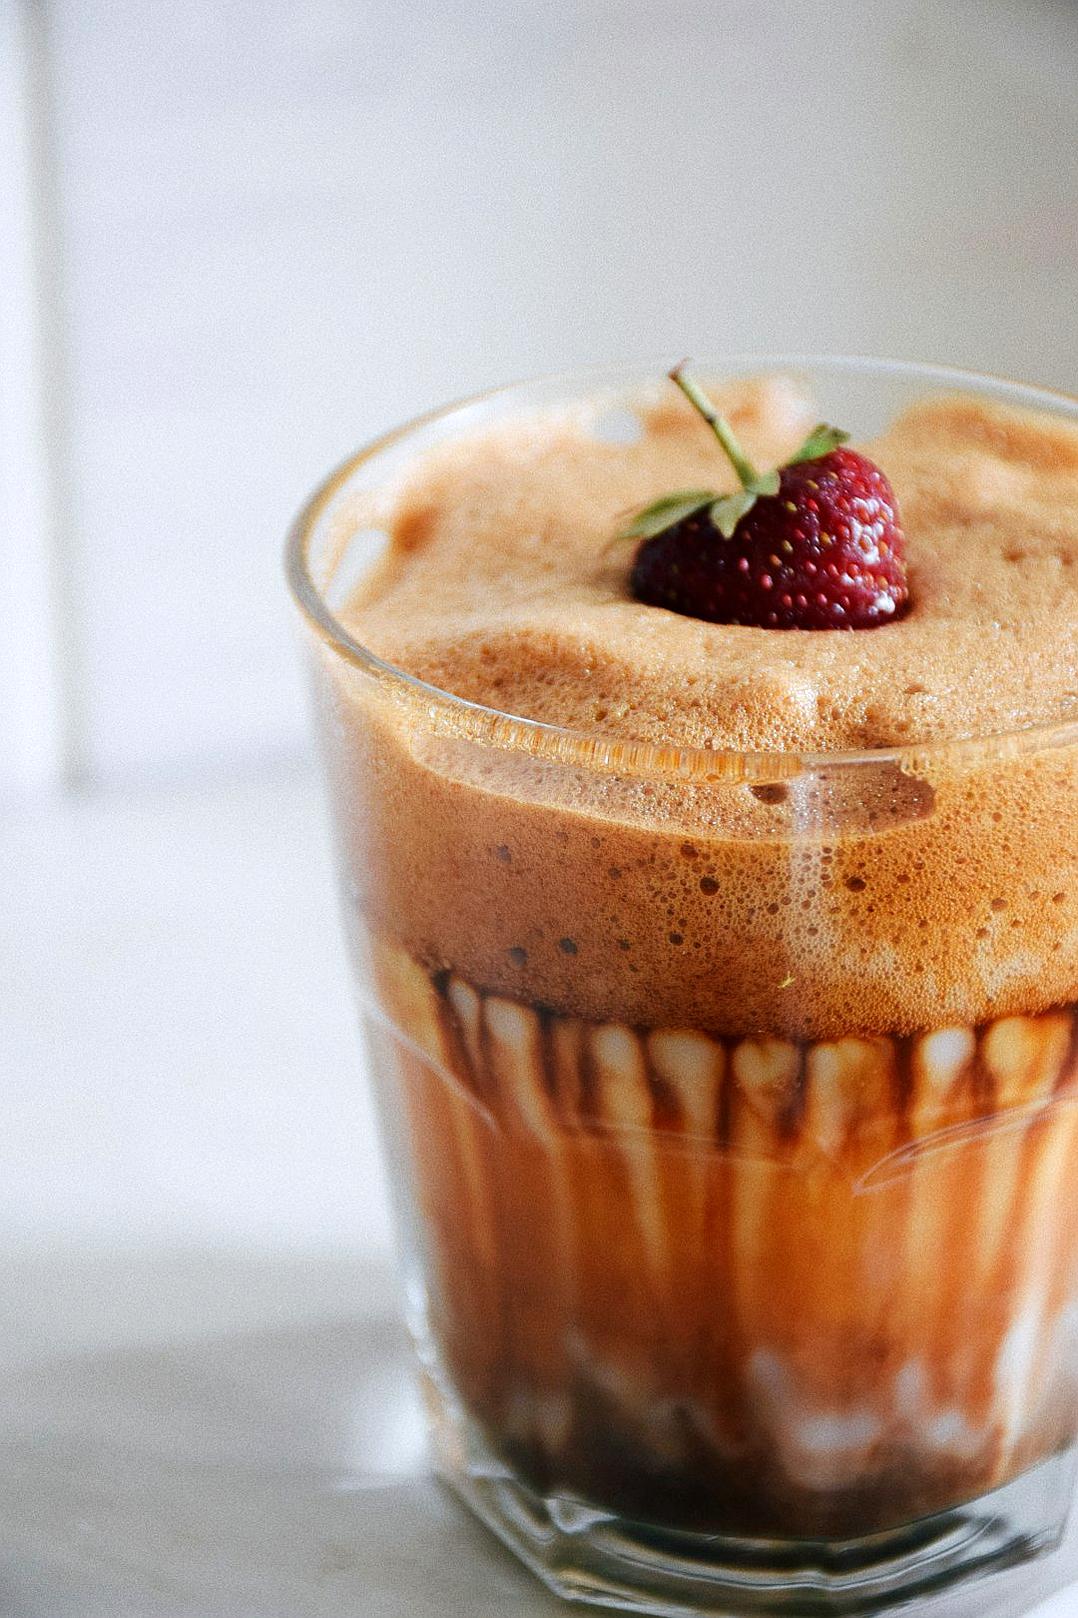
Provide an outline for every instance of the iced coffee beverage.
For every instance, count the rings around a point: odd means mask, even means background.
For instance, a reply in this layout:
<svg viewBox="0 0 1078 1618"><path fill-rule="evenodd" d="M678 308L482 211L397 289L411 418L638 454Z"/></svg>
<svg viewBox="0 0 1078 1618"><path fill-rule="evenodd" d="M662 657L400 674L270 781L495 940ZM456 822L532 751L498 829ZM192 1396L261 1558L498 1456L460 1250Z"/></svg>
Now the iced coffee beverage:
<svg viewBox="0 0 1078 1618"><path fill-rule="evenodd" d="M407 1296L441 1469L476 1510L558 1591L652 1611L861 1611L1054 1545L1070 1504L1078 1351L1078 406L1027 390L925 372L835 364L747 375L699 367L700 382L635 374L510 390L418 424L357 457L313 502L292 539L292 579L305 609L340 848L346 911L398 1206ZM839 414L852 439L816 423Z"/></svg>

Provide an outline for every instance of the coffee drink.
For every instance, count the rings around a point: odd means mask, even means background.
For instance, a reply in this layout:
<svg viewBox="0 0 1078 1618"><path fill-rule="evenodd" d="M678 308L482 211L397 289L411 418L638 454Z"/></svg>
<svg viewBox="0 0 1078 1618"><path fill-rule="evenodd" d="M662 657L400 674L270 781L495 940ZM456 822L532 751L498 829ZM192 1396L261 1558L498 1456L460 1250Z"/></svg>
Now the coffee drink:
<svg viewBox="0 0 1078 1618"><path fill-rule="evenodd" d="M418 1300L416 1327L448 1473L467 1472L476 1453L531 1500L654 1532L752 1542L846 1542L898 1531L1004 1488L1073 1445L1078 1347L1078 577L1078 424L966 393L933 393L903 411L869 451L894 486L906 532L910 610L872 632L785 631L706 622L631 599L618 518L667 489L694 489L723 475L701 425L674 392L642 385L457 431L347 495L326 531L327 579L356 531L382 530L389 546L335 615L367 661L316 641L317 674L358 972ZM762 377L711 388L758 465L781 462L816 417L797 382Z"/></svg>

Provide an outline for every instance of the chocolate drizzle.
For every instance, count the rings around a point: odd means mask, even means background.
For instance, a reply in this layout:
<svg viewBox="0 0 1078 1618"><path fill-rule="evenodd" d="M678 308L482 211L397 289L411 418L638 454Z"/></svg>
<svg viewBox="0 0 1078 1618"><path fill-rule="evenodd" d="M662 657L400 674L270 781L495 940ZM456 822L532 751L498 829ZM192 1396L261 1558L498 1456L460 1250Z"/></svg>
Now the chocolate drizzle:
<svg viewBox="0 0 1078 1618"><path fill-rule="evenodd" d="M685 1126L681 1107L676 1093L672 1086L649 1065L645 1076L651 1099L651 1128L659 1132L677 1133Z"/></svg>
<svg viewBox="0 0 1078 1618"><path fill-rule="evenodd" d="M551 1104L560 1115L561 1105L559 1078L559 1067L555 1039L556 1018L554 1013L546 1007L536 1007L538 1025L540 1056L540 1077Z"/></svg>
<svg viewBox="0 0 1078 1618"><path fill-rule="evenodd" d="M807 1065L808 1047L799 1043L796 1047L796 1066L794 1079L777 1121L779 1134L784 1140L792 1142L797 1140L805 1113L807 1090Z"/></svg>
<svg viewBox="0 0 1078 1618"><path fill-rule="evenodd" d="M380 944L374 972L388 1031L374 1051L381 1081L403 1095L433 1338L455 1392L495 1448L538 1483L652 1522L721 1532L863 1534L988 1491L1072 1437L1074 1385L1063 1334L1073 1294L1078 1222L1069 1192L1078 1171L1078 1007L910 1036L812 1043L600 1024L482 991Z"/></svg>
<svg viewBox="0 0 1078 1618"><path fill-rule="evenodd" d="M892 1096L897 1126L896 1132L903 1141L908 1141L911 1133L911 1110L914 1094L913 1058L915 1040L909 1036L901 1036L893 1039Z"/></svg>
<svg viewBox="0 0 1078 1618"><path fill-rule="evenodd" d="M514 1001L535 1018L539 1053L538 1076L552 1108L565 1126L603 1132L611 1126L602 1109L591 1041L595 1027L579 1018L565 1017L546 1006L530 1007ZM429 976L437 998L449 1066L475 1095L497 1106L497 1073L492 1058L482 995L478 995L477 1061L451 992L452 973L444 969ZM950 1087L959 1122L973 1116L988 1120L1017 1102L1002 1093L984 1050L986 1035L996 1024L987 1023L974 1030L973 1055ZM887 1048L892 1118L896 1145L911 1140L917 1085L915 1070L918 1046L925 1036L904 1035L868 1043ZM775 1138L791 1148L803 1137L808 1101L810 1043L791 1043L795 1073L774 1115ZM647 1056L646 1030L629 1031L645 1054L644 1081L647 1087L652 1129L674 1135L687 1127L680 1095ZM716 1090L711 1142L717 1151L729 1146L736 1079L733 1055L742 1041L713 1034L705 1036L722 1054L723 1081ZM1069 1022L1066 1054L1048 1087L1056 1096L1078 1083L1078 1005L1062 1009ZM574 1053L572 1078L564 1072L566 1041L571 1035ZM1057 1010L1027 1020L1033 1028L1061 1014Z"/></svg>

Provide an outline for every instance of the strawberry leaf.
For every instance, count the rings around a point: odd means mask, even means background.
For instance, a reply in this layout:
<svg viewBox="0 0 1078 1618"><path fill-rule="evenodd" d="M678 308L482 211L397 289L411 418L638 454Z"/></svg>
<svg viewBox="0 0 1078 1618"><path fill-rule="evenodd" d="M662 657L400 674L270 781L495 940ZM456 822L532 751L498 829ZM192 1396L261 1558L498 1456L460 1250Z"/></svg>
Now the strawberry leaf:
<svg viewBox="0 0 1078 1618"><path fill-rule="evenodd" d="M748 491L754 494L770 496L777 494L780 486L780 475L777 469L756 475L747 486Z"/></svg>
<svg viewBox="0 0 1078 1618"><path fill-rule="evenodd" d="M663 496L637 513L628 526L621 531L619 538L650 539L672 527L716 500L715 490L693 490L674 493Z"/></svg>
<svg viewBox="0 0 1078 1618"><path fill-rule="evenodd" d="M819 458L848 441L849 434L826 423L818 423L794 455L790 456L785 464L792 465Z"/></svg>
<svg viewBox="0 0 1078 1618"><path fill-rule="evenodd" d="M710 509L710 519L725 539L731 539L739 522L756 503L757 495L753 490L742 489L734 493L715 500Z"/></svg>

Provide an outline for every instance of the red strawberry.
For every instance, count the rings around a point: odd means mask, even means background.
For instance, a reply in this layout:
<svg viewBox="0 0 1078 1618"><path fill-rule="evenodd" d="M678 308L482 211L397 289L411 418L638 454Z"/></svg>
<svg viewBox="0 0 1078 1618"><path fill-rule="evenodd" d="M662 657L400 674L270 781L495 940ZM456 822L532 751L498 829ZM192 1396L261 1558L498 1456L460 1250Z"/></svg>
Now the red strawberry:
<svg viewBox="0 0 1078 1618"><path fill-rule="evenodd" d="M884 473L861 453L840 447L847 435L821 424L781 470L760 475L746 460L730 428L680 366L670 374L709 423L738 472L742 489L725 497L704 489L664 497L639 514L626 533L642 540L631 571L632 594L642 602L714 622L789 629L870 628L896 619L908 604L903 537L894 494Z"/></svg>

